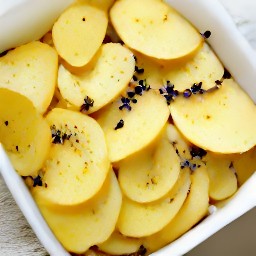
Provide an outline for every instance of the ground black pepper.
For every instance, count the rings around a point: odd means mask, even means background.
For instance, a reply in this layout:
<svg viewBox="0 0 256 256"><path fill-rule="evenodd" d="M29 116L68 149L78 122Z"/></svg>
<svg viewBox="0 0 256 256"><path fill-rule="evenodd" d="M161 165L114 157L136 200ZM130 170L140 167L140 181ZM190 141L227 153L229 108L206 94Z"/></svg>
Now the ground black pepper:
<svg viewBox="0 0 256 256"><path fill-rule="evenodd" d="M122 128L124 126L124 122L122 118L117 124L115 128L114 129L116 130Z"/></svg>
<svg viewBox="0 0 256 256"><path fill-rule="evenodd" d="M86 96L84 100L84 104L80 107L80 112L85 113L91 108L89 107L93 107L94 103L94 100L87 96Z"/></svg>

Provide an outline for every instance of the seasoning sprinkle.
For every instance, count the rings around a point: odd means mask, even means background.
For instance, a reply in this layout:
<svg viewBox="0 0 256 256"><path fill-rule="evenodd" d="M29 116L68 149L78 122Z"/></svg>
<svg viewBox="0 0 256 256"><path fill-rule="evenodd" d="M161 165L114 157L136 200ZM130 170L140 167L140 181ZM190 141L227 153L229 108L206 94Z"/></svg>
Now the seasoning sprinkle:
<svg viewBox="0 0 256 256"><path fill-rule="evenodd" d="M145 256L147 252L147 250L142 244L139 248L138 252L138 256Z"/></svg>
<svg viewBox="0 0 256 256"><path fill-rule="evenodd" d="M80 108L80 112L85 113L91 108L89 107L93 107L94 103L94 100L92 99L88 96L86 96L85 100L84 98L84 103Z"/></svg>
<svg viewBox="0 0 256 256"><path fill-rule="evenodd" d="M180 93L176 90L174 90L174 85L169 82L171 81L166 81L166 85L165 85L159 89L159 93L163 96L164 96L168 105L170 105L171 101L173 101L175 97L176 98L179 94Z"/></svg>
<svg viewBox="0 0 256 256"><path fill-rule="evenodd" d="M40 186L42 186L43 185L41 177L39 175L35 178L33 178L33 187Z"/></svg>
<svg viewBox="0 0 256 256"><path fill-rule="evenodd" d="M55 125L52 125L51 128L52 140L53 138L52 143L57 144L64 144L65 140L69 140L72 134L62 133L58 128L57 130Z"/></svg>
<svg viewBox="0 0 256 256"><path fill-rule="evenodd" d="M206 156L207 153L208 152L203 149L199 147L194 146L190 148L190 154L192 157L193 158L198 158L202 159L205 155Z"/></svg>
<svg viewBox="0 0 256 256"><path fill-rule="evenodd" d="M229 71L225 68L224 69L223 79L231 79L232 76L231 75Z"/></svg>
<svg viewBox="0 0 256 256"><path fill-rule="evenodd" d="M185 98L189 98L192 94L191 90L190 89L186 89L183 93L183 95Z"/></svg>
<svg viewBox="0 0 256 256"><path fill-rule="evenodd" d="M206 39L210 38L211 34L211 31L208 30L206 31L202 34L200 35L204 36L202 37Z"/></svg>
<svg viewBox="0 0 256 256"><path fill-rule="evenodd" d="M125 97L122 97L121 99L122 105L118 108L121 110L123 110L125 108L130 111L131 111L132 107L131 109L130 103L130 99Z"/></svg>
<svg viewBox="0 0 256 256"><path fill-rule="evenodd" d="M136 92L134 93L141 96L143 91L142 86L135 86L134 91Z"/></svg>
<svg viewBox="0 0 256 256"><path fill-rule="evenodd" d="M144 73L144 69L142 68L138 68L138 66L135 66L135 72L137 72L139 74L143 74Z"/></svg>
<svg viewBox="0 0 256 256"><path fill-rule="evenodd" d="M122 128L124 126L124 122L123 119L119 119L121 120L119 121L114 129L116 130Z"/></svg>
<svg viewBox="0 0 256 256"><path fill-rule="evenodd" d="M7 127L9 123L10 122L6 121L4 123Z"/></svg>

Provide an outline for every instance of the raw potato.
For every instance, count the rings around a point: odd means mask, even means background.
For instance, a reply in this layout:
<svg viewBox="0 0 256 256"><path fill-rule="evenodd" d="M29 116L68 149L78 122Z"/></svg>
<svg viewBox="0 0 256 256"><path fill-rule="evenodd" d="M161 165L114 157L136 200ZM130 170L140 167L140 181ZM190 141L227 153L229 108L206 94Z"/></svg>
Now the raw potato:
<svg viewBox="0 0 256 256"><path fill-rule="evenodd" d="M206 215L208 208L208 203L209 199L208 194L209 184L209 180L205 166L202 166L195 171L191 176L191 185L190 192L181 209L172 221L159 232L153 235L146 238L143 244L147 248L148 252L152 252L157 250L161 248L179 237L193 227L197 223Z"/></svg>
<svg viewBox="0 0 256 256"><path fill-rule="evenodd" d="M115 1L116 0L80 0L76 2L85 2L91 5L96 6L96 7L106 11L107 12L111 6L112 6Z"/></svg>
<svg viewBox="0 0 256 256"><path fill-rule="evenodd" d="M133 75L135 66L135 61L131 51L119 44L110 43L108 44L102 45L99 51L90 64L90 67L83 72L76 75L69 72L64 66L60 65L58 76L58 86L62 95L67 101L75 106L79 109L84 104L84 100L87 96L94 100L93 106L86 112L89 113L96 111L108 103L122 93L127 86Z"/></svg>
<svg viewBox="0 0 256 256"><path fill-rule="evenodd" d="M167 129L167 135L169 140L174 146L177 151L177 152L181 159L189 159L191 158L190 149L190 144L182 135L174 125L170 124L168 124Z"/></svg>
<svg viewBox="0 0 256 256"><path fill-rule="evenodd" d="M54 44L60 56L67 61L70 65L80 67L86 65L92 58L100 47L104 39L107 27L108 21L107 13L105 11L98 8L94 6L91 6L85 2L81 2L71 6L65 10L53 26L52 33Z"/></svg>
<svg viewBox="0 0 256 256"><path fill-rule="evenodd" d="M139 239L128 237L123 236L121 233L116 230L111 235L104 243L98 245L99 249L104 252L113 255L125 255L137 252L139 249L142 243L141 239Z"/></svg>
<svg viewBox="0 0 256 256"><path fill-rule="evenodd" d="M117 101L110 104L101 112L97 118L97 120L101 126L104 132L108 149L109 157L112 163L118 161L138 151L146 146L157 137L163 128L169 116L169 110L167 105L165 99L156 92L152 90L144 92L142 96L137 97L138 102L132 105L132 109L130 112L126 109L120 110L121 103ZM124 120L124 125L122 128L115 130L116 125L121 121L119 120Z"/></svg>
<svg viewBox="0 0 256 256"><path fill-rule="evenodd" d="M250 150L242 154L236 155L235 155L233 159L233 163L234 169L237 175L237 178L239 186L243 185L256 170L256 149L255 147Z"/></svg>
<svg viewBox="0 0 256 256"><path fill-rule="evenodd" d="M101 189L92 199L78 206L64 206L52 205L47 202L44 197L41 197L41 193L38 193L38 187L33 189L32 193L46 221L58 239L68 251L78 253L83 253L91 246L106 241L114 230L115 226L121 207L122 197L117 180L113 172L111 171Z"/></svg>
<svg viewBox="0 0 256 256"><path fill-rule="evenodd" d="M223 81L221 88L211 92L206 93L202 95L193 95L189 98L180 97L176 98L174 102L170 106L172 117L176 126L189 141L197 146L210 151L218 153L238 153L247 151L255 145L256 139L254 128L256 125L256 109L254 104L247 94L243 91L233 79L229 79Z"/></svg>
<svg viewBox="0 0 256 256"><path fill-rule="evenodd" d="M57 78L58 58L56 51L46 44L36 41L16 48L10 51L4 56L0 58L0 87L9 89L17 92L29 98L40 113L44 113L47 109L53 97Z"/></svg>
<svg viewBox="0 0 256 256"><path fill-rule="evenodd" d="M48 159L44 167L44 172L43 180L47 187L41 187L39 190L46 199L53 203L64 205L73 205L81 203L91 198L100 190L108 172L110 163L107 155L107 151L103 132L97 122L90 117L73 111L62 109L53 109L46 117L49 124L52 128L53 138L54 143L51 148Z"/></svg>
<svg viewBox="0 0 256 256"><path fill-rule="evenodd" d="M207 43L204 43L203 47L198 51L194 57L187 60L183 60L172 62L167 62L159 64L146 56L141 55L143 54L136 53L137 60L137 64L140 68L144 68L144 73L138 77L141 79L146 79L149 84L156 89L160 88L168 81L174 84L174 88L182 93L186 89L190 88L194 83L202 82L202 88L208 89L214 86L216 80L220 80L224 74L224 70L223 66L215 54L211 49Z"/></svg>
<svg viewBox="0 0 256 256"><path fill-rule="evenodd" d="M165 226L173 219L180 209L187 196L188 191L190 186L190 179L189 170L185 169L185 170L181 172L180 176L177 182L173 188L166 196L159 200L154 202L148 203L143 204L132 201L125 197L123 198L123 202L117 225L118 230L124 235L134 237L142 237L150 235L159 231Z"/></svg>
<svg viewBox="0 0 256 256"><path fill-rule="evenodd" d="M176 67L166 67L164 71L163 77L167 80L171 81L171 83L175 85L175 89L181 92L191 87L195 83L202 82L202 88L207 89L211 88L215 85L215 81L221 79L224 73L224 68L220 61L215 54L207 44L208 43L204 43L203 47L199 51L194 57L194 58L181 65L176 65Z"/></svg>
<svg viewBox="0 0 256 256"><path fill-rule="evenodd" d="M38 172L42 167L50 149L51 141L51 136L50 129L47 123L38 112L33 105L31 101L21 94L0 87L0 143L2 143L16 171L22 176L37 176Z"/></svg>
<svg viewBox="0 0 256 256"><path fill-rule="evenodd" d="M207 172L208 174L210 183L209 188L209 195L211 199L218 200L223 200L231 196L236 192L237 188L237 179L235 174L232 168L231 163L232 163L231 158L229 155L220 155L209 152L208 152L204 160L206 163Z"/></svg>
<svg viewBox="0 0 256 256"><path fill-rule="evenodd" d="M165 59L165 60L181 58L196 51L202 45L203 39L199 32L188 22L184 18L168 5L158 0L121 0L114 3L110 11L111 20L115 29L123 41L130 47L146 55L159 59Z"/></svg>
<svg viewBox="0 0 256 256"><path fill-rule="evenodd" d="M162 197L170 191L175 184L179 176L180 170L180 160L173 146L168 140L165 128L161 137L150 146L123 160L119 164L118 178L120 186L124 194L130 199L140 203L151 202Z"/></svg>

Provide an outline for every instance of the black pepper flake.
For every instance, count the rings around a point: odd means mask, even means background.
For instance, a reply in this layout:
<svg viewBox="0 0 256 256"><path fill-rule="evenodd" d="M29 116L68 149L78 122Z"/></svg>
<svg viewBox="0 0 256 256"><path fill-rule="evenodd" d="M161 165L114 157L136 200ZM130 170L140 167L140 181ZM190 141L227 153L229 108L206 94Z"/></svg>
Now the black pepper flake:
<svg viewBox="0 0 256 256"><path fill-rule="evenodd" d="M202 90L202 82L198 82L200 83L194 83L191 88L191 92L194 94L200 93Z"/></svg>
<svg viewBox="0 0 256 256"><path fill-rule="evenodd" d="M137 81L138 79L134 74L132 78L134 80L132 81Z"/></svg>
<svg viewBox="0 0 256 256"><path fill-rule="evenodd" d="M9 123L10 122L6 121L4 123L7 127Z"/></svg>
<svg viewBox="0 0 256 256"><path fill-rule="evenodd" d="M7 51L4 51L0 53L0 57L1 57L5 56L8 52L10 50L5 50Z"/></svg>
<svg viewBox="0 0 256 256"><path fill-rule="evenodd" d="M42 186L43 185L41 177L39 175L35 178L33 178L33 187L40 186Z"/></svg>
<svg viewBox="0 0 256 256"><path fill-rule="evenodd" d="M206 39L210 38L211 34L211 31L208 30L206 31L202 34L200 35L204 36L202 37Z"/></svg>
<svg viewBox="0 0 256 256"><path fill-rule="evenodd" d="M16 148L15 146L17 153L19 150L19 148L16 144Z"/></svg>
<svg viewBox="0 0 256 256"><path fill-rule="evenodd" d="M135 66L135 72L137 72L139 74L143 74L144 73L144 69L142 68L138 68L138 66Z"/></svg>
<svg viewBox="0 0 256 256"><path fill-rule="evenodd" d="M181 170L182 169L183 169L187 167L188 168L192 171L195 171L197 167L197 165L196 164L191 162L187 159L186 159L180 163Z"/></svg>
<svg viewBox="0 0 256 256"><path fill-rule="evenodd" d="M166 81L166 85L165 85L159 89L159 93L166 99L167 105L170 105L171 101L173 101L175 97L176 98L179 94L179 92L178 91L174 89L174 85L169 82L171 81Z"/></svg>
<svg viewBox="0 0 256 256"><path fill-rule="evenodd" d="M145 256L147 252L147 250L142 244L139 248L138 252L138 256Z"/></svg>
<svg viewBox="0 0 256 256"><path fill-rule="evenodd" d="M127 95L129 98L133 98L135 96L135 92L129 91L128 93L127 91Z"/></svg>
<svg viewBox="0 0 256 256"><path fill-rule="evenodd" d="M122 118L117 124L115 128L113 129L117 130L123 127L124 126L124 122Z"/></svg>
<svg viewBox="0 0 256 256"><path fill-rule="evenodd" d="M136 62L137 62L137 58L134 54L133 57L135 61Z"/></svg>
<svg viewBox="0 0 256 256"><path fill-rule="evenodd" d="M190 156L191 154L192 158L196 157L202 159L207 153L208 152L203 149L198 147L193 146L192 148L191 146L190 152Z"/></svg>
<svg viewBox="0 0 256 256"><path fill-rule="evenodd" d="M83 16L82 21L86 21L85 16L84 18Z"/></svg>
<svg viewBox="0 0 256 256"><path fill-rule="evenodd" d="M80 112L85 113L91 108L89 107L93 107L94 103L94 100L87 96L86 97L84 100L84 104L80 107Z"/></svg>
<svg viewBox="0 0 256 256"><path fill-rule="evenodd" d="M131 109L130 103L130 99L125 97L122 97L121 99L122 105L118 108L121 110L125 109L124 108L130 111L131 111L132 107Z"/></svg>
<svg viewBox="0 0 256 256"><path fill-rule="evenodd" d="M135 89L134 87L135 94L140 95L141 97L143 90L142 86L135 86Z"/></svg>
<svg viewBox="0 0 256 256"><path fill-rule="evenodd" d="M191 90L190 89L186 89L183 93L183 95L185 98L189 98L192 94Z"/></svg>
<svg viewBox="0 0 256 256"><path fill-rule="evenodd" d="M55 125L52 125L51 128L52 139L52 143L57 144L64 144L65 140L69 140L72 134L62 133L58 128L57 130Z"/></svg>
<svg viewBox="0 0 256 256"><path fill-rule="evenodd" d="M215 83L218 88L220 88L220 86L221 86L223 81L219 80L216 80Z"/></svg>
<svg viewBox="0 0 256 256"><path fill-rule="evenodd" d="M223 79L231 79L232 76L231 75L229 71L225 68L224 69Z"/></svg>

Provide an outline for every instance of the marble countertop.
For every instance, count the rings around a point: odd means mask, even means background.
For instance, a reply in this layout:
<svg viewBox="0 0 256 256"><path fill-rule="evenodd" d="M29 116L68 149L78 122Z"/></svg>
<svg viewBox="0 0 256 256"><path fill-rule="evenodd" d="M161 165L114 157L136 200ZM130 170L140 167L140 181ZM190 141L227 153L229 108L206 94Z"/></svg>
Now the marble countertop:
<svg viewBox="0 0 256 256"><path fill-rule="evenodd" d="M41 245L26 221L9 192L0 175L0 256L46 256L48 254ZM256 227L256 212L254 209L236 223L238 223L229 225L228 229L218 232L217 236L210 239L186 255L191 256L207 256L214 255L225 256L229 255L236 256L241 255L237 249L249 241L246 239L241 239L241 236L245 238L248 233L248 228L253 226ZM256 51L256 0L220 0L233 18L239 29ZM214 252L210 250L211 246L219 244L223 233L227 237L230 233L234 234L235 232L239 233L236 240L229 243L222 243L222 248ZM248 253L242 254L245 255L256 255L256 245L252 242L245 246L251 246L249 254ZM229 250L231 246L233 253ZM241 229L240 230L240 226L245 228ZM256 232L255 230L254 237L256 236ZM248 225L248 220L250 221Z"/></svg>

